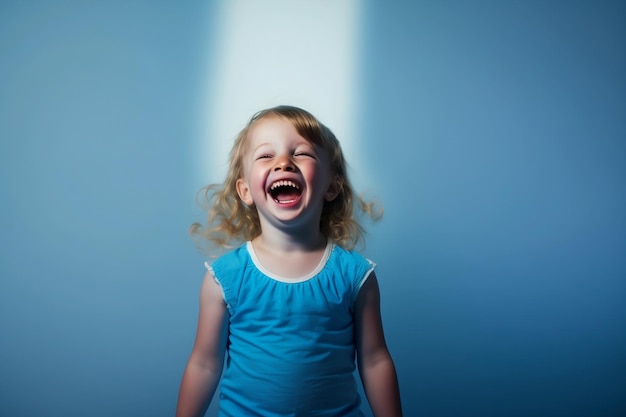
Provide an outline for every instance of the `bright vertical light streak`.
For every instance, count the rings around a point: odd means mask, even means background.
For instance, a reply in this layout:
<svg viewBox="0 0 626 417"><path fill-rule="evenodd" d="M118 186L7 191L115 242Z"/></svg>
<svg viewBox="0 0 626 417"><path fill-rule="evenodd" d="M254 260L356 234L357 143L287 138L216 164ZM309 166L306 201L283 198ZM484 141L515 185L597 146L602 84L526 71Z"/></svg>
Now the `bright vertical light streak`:
<svg viewBox="0 0 626 417"><path fill-rule="evenodd" d="M228 155L234 138L253 114L261 109L280 104L295 105L309 110L334 131L341 142L350 166L358 173L359 157L355 144L357 133L355 121L358 111L357 85L358 81L359 25L360 19L359 0L313 0L309 1L283 0L256 1L252 0L224 0L218 13L217 26L213 32L213 67L206 88L205 119L201 131L201 143L198 163L202 182L217 182L222 180L226 172Z"/></svg>

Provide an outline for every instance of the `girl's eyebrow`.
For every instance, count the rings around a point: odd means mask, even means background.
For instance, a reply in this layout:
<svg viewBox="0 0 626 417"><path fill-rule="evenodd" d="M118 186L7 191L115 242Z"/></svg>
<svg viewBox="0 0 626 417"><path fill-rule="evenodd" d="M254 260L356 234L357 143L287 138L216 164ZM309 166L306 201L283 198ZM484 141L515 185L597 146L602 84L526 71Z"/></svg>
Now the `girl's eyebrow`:
<svg viewBox="0 0 626 417"><path fill-rule="evenodd" d="M296 148L302 146L307 146L313 149L315 149L319 146L315 144L306 140L307 139L303 139L293 144L295 149ZM269 142L264 142L251 149L253 153L257 151L261 148L265 146L273 146L273 144Z"/></svg>
<svg viewBox="0 0 626 417"><path fill-rule="evenodd" d="M268 142L266 142L261 144L250 150L254 153L255 152L264 146L267 146L272 145Z"/></svg>

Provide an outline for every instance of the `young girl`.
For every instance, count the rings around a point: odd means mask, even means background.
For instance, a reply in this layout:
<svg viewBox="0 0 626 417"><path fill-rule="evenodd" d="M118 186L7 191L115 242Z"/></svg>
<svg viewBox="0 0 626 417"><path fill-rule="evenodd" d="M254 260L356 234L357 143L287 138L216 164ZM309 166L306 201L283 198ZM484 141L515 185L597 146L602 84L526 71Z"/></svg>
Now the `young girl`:
<svg viewBox="0 0 626 417"><path fill-rule="evenodd" d="M395 369L385 342L380 314L379 291L373 263L351 250L362 237L362 228L355 219L353 191L347 177L346 165L339 143L332 132L306 111L295 107L281 106L258 112L239 135L231 152L229 172L224 185L207 187L205 196L211 204L208 230L196 224L191 228L224 248L234 241L246 242L209 265L201 290L199 319L196 339L181 383L176 417L203 416L215 391L222 373L225 351L227 356L220 392L220 417L263 416L328 416L353 417L362 416L356 382L354 378L355 358L367 398L375 417L402 415ZM357 198L361 209L373 216L372 206Z"/></svg>

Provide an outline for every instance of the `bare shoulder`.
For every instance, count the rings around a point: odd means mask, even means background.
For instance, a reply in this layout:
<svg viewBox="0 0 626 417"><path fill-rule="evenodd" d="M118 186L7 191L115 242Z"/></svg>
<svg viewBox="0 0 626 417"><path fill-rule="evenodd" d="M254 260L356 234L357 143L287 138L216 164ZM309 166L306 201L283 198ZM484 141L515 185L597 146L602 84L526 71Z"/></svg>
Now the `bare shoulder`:
<svg viewBox="0 0 626 417"><path fill-rule="evenodd" d="M213 303L222 304L225 306L222 289L211 270L207 270L204 276L200 292L200 296L201 302L209 301Z"/></svg>
<svg viewBox="0 0 626 417"><path fill-rule="evenodd" d="M357 309L362 308L366 306L375 307L379 305L380 299L380 291L377 277L375 271L372 271L363 284L360 290L356 301Z"/></svg>
<svg viewBox="0 0 626 417"><path fill-rule="evenodd" d="M192 360L203 362L210 358L217 360L223 355L223 350L225 338L224 331L227 325L228 313L225 302L223 298L221 288L215 279L211 271L207 271L204 277L200 292L200 301L198 323L196 333L196 338L192 354Z"/></svg>
<svg viewBox="0 0 626 417"><path fill-rule="evenodd" d="M357 349L361 357L365 357L376 354L384 353L387 351L382 322L380 307L380 295L378 283L376 276L373 271L363 285L356 300L355 309L355 324Z"/></svg>

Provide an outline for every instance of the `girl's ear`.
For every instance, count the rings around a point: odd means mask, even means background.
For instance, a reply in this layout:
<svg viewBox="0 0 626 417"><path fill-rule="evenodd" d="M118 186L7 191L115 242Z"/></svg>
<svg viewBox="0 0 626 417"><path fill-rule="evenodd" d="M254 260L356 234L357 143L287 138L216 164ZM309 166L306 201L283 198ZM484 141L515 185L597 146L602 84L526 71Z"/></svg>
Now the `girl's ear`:
<svg viewBox="0 0 626 417"><path fill-rule="evenodd" d="M342 188L340 179L336 176L331 182L324 196L326 202L330 202L334 200L340 193Z"/></svg>
<svg viewBox="0 0 626 417"><path fill-rule="evenodd" d="M244 179L241 178L236 181L236 189L239 196L243 203L249 206L253 206L253 201L250 189L247 183Z"/></svg>

